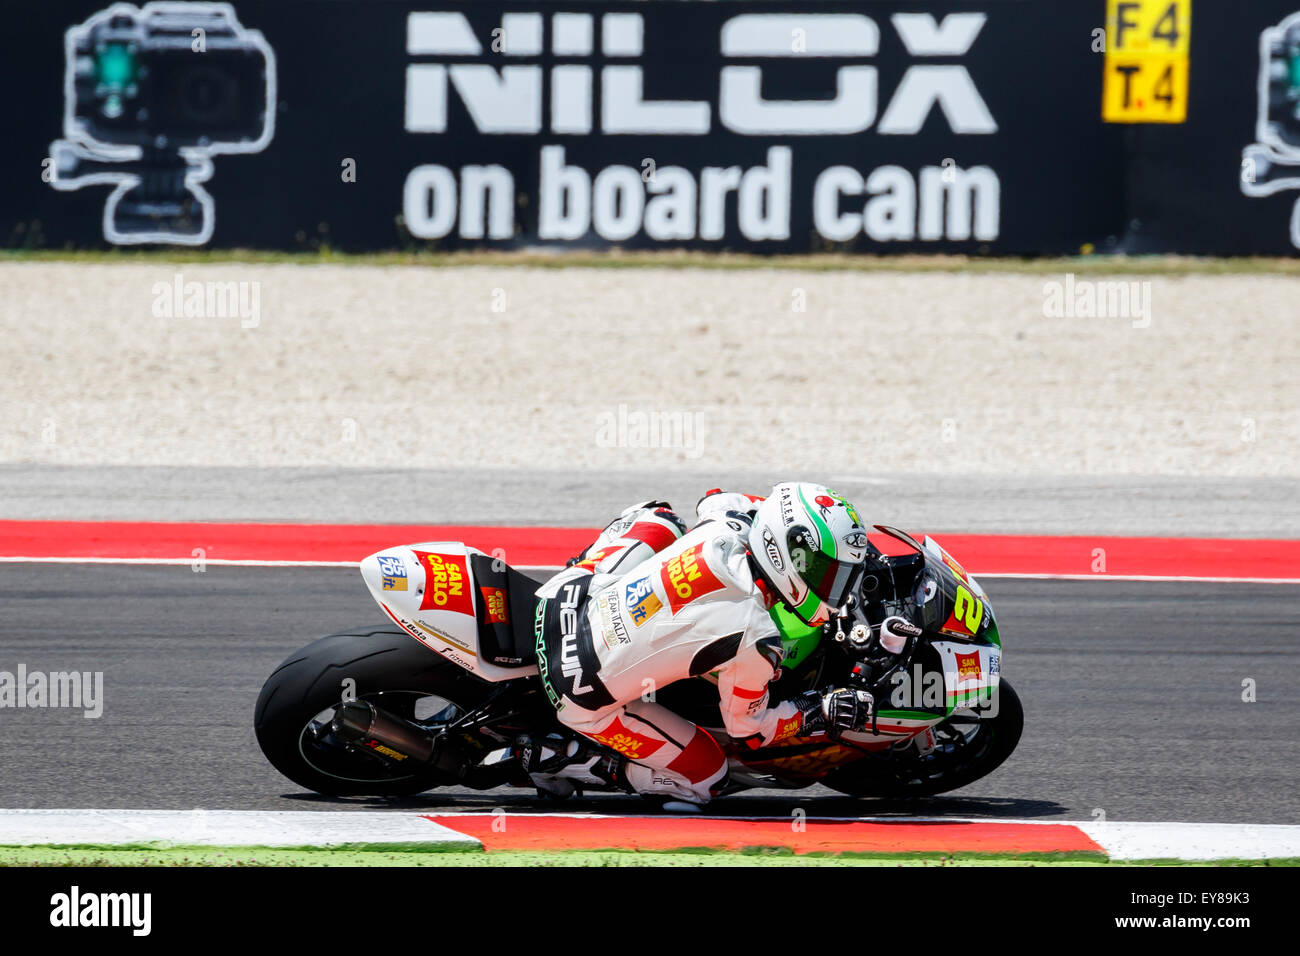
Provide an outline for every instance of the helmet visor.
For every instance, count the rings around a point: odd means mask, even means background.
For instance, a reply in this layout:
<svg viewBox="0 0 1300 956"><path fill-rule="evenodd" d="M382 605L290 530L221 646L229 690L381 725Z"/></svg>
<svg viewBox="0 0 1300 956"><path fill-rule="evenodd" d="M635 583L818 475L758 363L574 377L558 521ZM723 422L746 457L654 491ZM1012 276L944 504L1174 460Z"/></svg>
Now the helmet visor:
<svg viewBox="0 0 1300 956"><path fill-rule="evenodd" d="M803 565L800 575L813 593L826 604L836 608L843 607L848 597L856 588L864 567L864 561L845 562L829 556L813 545L802 528L792 529L789 545L792 555L796 557L796 566Z"/></svg>

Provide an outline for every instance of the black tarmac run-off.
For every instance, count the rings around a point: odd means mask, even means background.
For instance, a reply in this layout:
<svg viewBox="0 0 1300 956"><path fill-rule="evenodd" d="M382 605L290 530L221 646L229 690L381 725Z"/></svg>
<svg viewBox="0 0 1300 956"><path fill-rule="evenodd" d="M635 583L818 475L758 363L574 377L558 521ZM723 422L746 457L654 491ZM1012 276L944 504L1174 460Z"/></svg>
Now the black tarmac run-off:
<svg viewBox="0 0 1300 956"><path fill-rule="evenodd" d="M893 814L1088 820L1250 823L1300 823L1300 796L1291 784L1299 758L1300 658L1295 649L1297 588L1289 585L986 579L1007 649L1004 670L1024 701L1027 725L1018 751L993 775L951 795L905 805L846 799L828 790L757 791L715 801L715 813L784 816L797 806L814 816ZM282 809L407 808L426 810L542 809L531 793L436 790L406 801L328 800L301 792L266 763L253 737L253 705L264 679L287 654L318 636L382 618L353 569L218 567L63 564L6 564L0 572L0 669L104 671L104 715L87 720L80 710L6 710L0 713L0 808ZM635 813L646 808L637 798L604 796L570 802L566 810ZM1255 702L1243 701L1245 681L1253 681Z"/></svg>

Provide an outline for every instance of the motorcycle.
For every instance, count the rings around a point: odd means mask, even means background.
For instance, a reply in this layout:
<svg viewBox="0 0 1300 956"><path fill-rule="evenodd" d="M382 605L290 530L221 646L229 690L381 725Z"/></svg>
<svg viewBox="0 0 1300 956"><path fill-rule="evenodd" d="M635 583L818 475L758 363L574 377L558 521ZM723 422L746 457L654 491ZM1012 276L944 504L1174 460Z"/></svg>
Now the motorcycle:
<svg viewBox="0 0 1300 956"><path fill-rule="evenodd" d="M556 787L568 768L597 754L615 754L560 724L538 678L534 590L542 583L492 557L458 542L431 542L387 549L363 559L359 568L370 592L392 624L361 627L321 638L288 657L268 678L255 705L255 735L266 758L289 780L317 793L334 796L405 796L442 786L536 788L540 796L616 789L587 775L578 786ZM1024 715L1018 696L1001 674L1002 644L991 605L982 587L931 537L917 540L895 528L877 524L876 529L908 547L902 555L886 555L872 545L859 587L842 613L820 628L807 628L792 618L781 627L791 649L770 689L772 704L811 689L835 686L867 690L874 700L869 727L838 736L793 737L756 750L741 746L724 731L716 691L707 673L658 689L657 701L707 729L729 757L726 793L756 788L798 789L817 783L856 797L921 797L959 789L992 772L1010 756L1021 736ZM911 623L906 635L882 634L881 622L894 615Z"/></svg>

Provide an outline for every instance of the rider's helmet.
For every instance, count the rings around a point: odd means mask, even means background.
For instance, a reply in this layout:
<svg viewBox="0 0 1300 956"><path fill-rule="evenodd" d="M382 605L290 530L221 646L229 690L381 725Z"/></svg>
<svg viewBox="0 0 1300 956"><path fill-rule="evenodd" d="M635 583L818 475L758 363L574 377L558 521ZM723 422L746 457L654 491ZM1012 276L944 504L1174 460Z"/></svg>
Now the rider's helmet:
<svg viewBox="0 0 1300 956"><path fill-rule="evenodd" d="M828 621L833 611L843 606L860 581L868 546L866 530L856 509L849 501L824 486L803 482L778 484L756 510L748 539L749 549L764 578L787 607L806 624L817 625Z"/></svg>

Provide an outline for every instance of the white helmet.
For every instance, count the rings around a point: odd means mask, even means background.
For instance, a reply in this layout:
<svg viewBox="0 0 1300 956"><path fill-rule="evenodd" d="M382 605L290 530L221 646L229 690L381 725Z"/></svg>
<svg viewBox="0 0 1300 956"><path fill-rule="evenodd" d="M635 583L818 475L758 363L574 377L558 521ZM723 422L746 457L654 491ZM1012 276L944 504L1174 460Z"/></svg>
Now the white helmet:
<svg viewBox="0 0 1300 956"><path fill-rule="evenodd" d="M803 621L811 626L828 622L832 611L843 606L860 579L868 547L866 530L856 509L846 499L823 486L804 482L778 484L757 508L748 539L750 550L763 575L788 607Z"/></svg>

